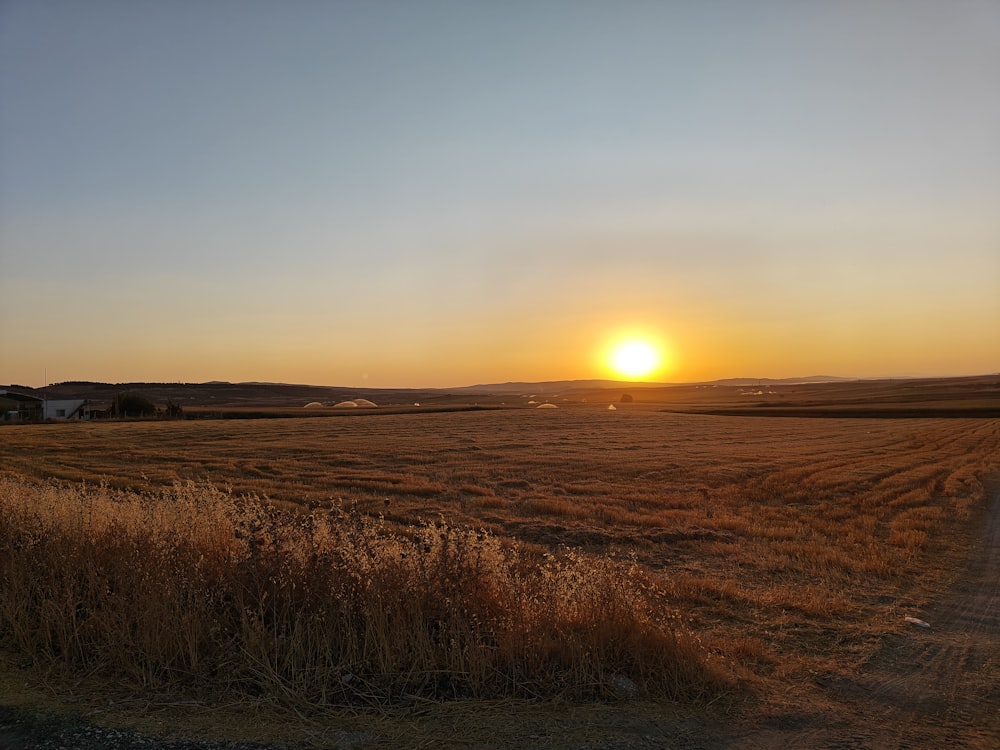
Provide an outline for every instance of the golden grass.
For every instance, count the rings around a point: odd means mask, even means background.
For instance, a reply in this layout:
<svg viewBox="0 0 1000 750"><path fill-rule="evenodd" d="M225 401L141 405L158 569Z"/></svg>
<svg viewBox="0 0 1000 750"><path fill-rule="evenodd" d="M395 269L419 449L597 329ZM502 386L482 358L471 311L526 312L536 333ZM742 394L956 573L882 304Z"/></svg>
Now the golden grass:
<svg viewBox="0 0 1000 750"><path fill-rule="evenodd" d="M626 675L651 694L681 695L668 664L686 664L685 694L704 692L720 670L761 691L826 670L848 671L870 654L880 636L896 628L957 573L986 481L1000 462L1000 421L985 419L751 419L658 413L641 407L612 411L580 405L546 413L511 411L383 415L367 418L23 426L4 430L0 459L9 472L37 481L57 478L72 486L32 490L62 496L68 519L83 514L84 497L130 490L119 503L161 536L130 542L167 555L152 570L174 565L166 550L216 549L205 560L240 560L251 581L321 580L338 592L350 570L379 568L371 589L352 583L372 634L355 636L349 659L320 637L328 631L306 622L291 624L304 590L300 583L280 605L270 589L233 589L246 615L237 641L231 624L209 636L184 636L187 646L132 674L138 682L183 678L198 665L241 690L274 690L314 701L390 700L405 692L433 695L611 695L610 674ZM60 660L78 626L49 627L51 645L22 646ZM106 563L143 556L117 546L118 532L98 535ZM661 617L680 654L657 662L662 636L644 629ZM322 544L341 551L319 569L300 550ZM175 579L178 618L194 606ZM428 558L419 541L443 532L446 537ZM610 619L583 626L580 612L606 610ZM291 661L265 657L264 643L278 643ZM179 530L216 535L201 541L177 542ZM188 574L196 580L223 563L202 563ZM252 531L251 519L280 526L281 532ZM324 684L326 673L353 675L346 683ZM587 647L612 666L588 666ZM153 519L167 508L185 508L184 514ZM569 605L568 589L578 590L583 604ZM241 644L220 663L223 644ZM360 624L329 604L358 633ZM587 649L566 647L567 632ZM514 646L532 649L533 656L514 656ZM286 638L313 645L288 650ZM428 570L450 571L444 584ZM536 619L549 609L555 626ZM618 637L623 621L635 635ZM210 513L188 527L182 519ZM599 597L618 596L613 607ZM79 664L101 664L90 655Z"/></svg>
<svg viewBox="0 0 1000 750"><path fill-rule="evenodd" d="M6 478L0 481L0 631L10 636L18 651L52 665L122 677L145 689L184 685L244 695L271 695L293 703L324 705L436 698L547 697L608 697L622 691L686 700L711 693L721 685L704 652L672 611L660 578L635 564L566 551L538 557L485 532L455 529L441 522L394 532L384 523L338 507L306 514L283 512L250 496L239 498L203 485L179 484L152 497L106 487L40 484Z"/></svg>

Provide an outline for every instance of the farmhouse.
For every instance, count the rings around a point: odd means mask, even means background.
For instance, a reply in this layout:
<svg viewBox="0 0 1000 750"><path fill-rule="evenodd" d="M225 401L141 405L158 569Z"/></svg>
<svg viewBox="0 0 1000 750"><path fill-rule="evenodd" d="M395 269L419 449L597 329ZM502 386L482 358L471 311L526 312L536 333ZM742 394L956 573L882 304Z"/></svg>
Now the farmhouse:
<svg viewBox="0 0 1000 750"><path fill-rule="evenodd" d="M6 390L1 390L0 395L0 414L3 422L40 421L43 417L43 399L32 395Z"/></svg>
<svg viewBox="0 0 1000 750"><path fill-rule="evenodd" d="M50 400L39 396L8 390L0 390L0 419L5 422L24 422L50 420L91 419L90 401L86 399L64 399Z"/></svg>

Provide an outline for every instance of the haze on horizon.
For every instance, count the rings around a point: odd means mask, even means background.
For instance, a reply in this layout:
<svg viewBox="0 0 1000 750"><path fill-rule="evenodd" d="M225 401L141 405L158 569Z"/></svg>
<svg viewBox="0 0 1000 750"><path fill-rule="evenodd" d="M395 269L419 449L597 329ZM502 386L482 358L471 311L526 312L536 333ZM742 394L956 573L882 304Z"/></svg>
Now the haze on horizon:
<svg viewBox="0 0 1000 750"><path fill-rule="evenodd" d="M206 0L198 3L132 3L123 1L5 0L0 12L0 384L57 381L264 381L383 387L419 387L611 377L608 350L627 336L655 343L661 365L649 380L683 382L739 377L976 375L1000 371L1000 3L985 0L804 3L793 0L685 2L339 2Z"/></svg>

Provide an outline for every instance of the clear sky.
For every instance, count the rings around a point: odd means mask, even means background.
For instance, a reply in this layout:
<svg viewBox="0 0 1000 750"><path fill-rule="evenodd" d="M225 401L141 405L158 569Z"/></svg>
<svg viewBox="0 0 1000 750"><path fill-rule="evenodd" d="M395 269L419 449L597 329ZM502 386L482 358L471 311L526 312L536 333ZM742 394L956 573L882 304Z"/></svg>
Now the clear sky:
<svg viewBox="0 0 1000 750"><path fill-rule="evenodd" d="M961 375L1000 371L1000 1L679 0L672 2L202 0L194 2L0 0L0 383L246 380L385 387L604 377L607 347L627 334L641 334L661 347L663 366L654 379L678 382L727 377Z"/></svg>

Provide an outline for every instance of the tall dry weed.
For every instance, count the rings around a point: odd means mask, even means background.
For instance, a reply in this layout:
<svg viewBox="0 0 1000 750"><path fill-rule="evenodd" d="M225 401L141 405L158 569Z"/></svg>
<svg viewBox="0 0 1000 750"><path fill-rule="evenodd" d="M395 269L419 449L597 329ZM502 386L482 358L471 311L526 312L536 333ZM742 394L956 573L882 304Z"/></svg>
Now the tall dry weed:
<svg viewBox="0 0 1000 750"><path fill-rule="evenodd" d="M104 486L66 486L0 479L0 630L20 651L46 663L127 678L138 686L189 685L315 704L387 702L413 695L440 698L515 696L608 697L629 685L628 693L683 699L709 694L723 684L670 605L663 580L636 564L567 551L541 557L484 532L450 527L443 522L399 529L341 506L308 514L286 513L255 497L238 497L205 485L178 484L151 497Z"/></svg>

